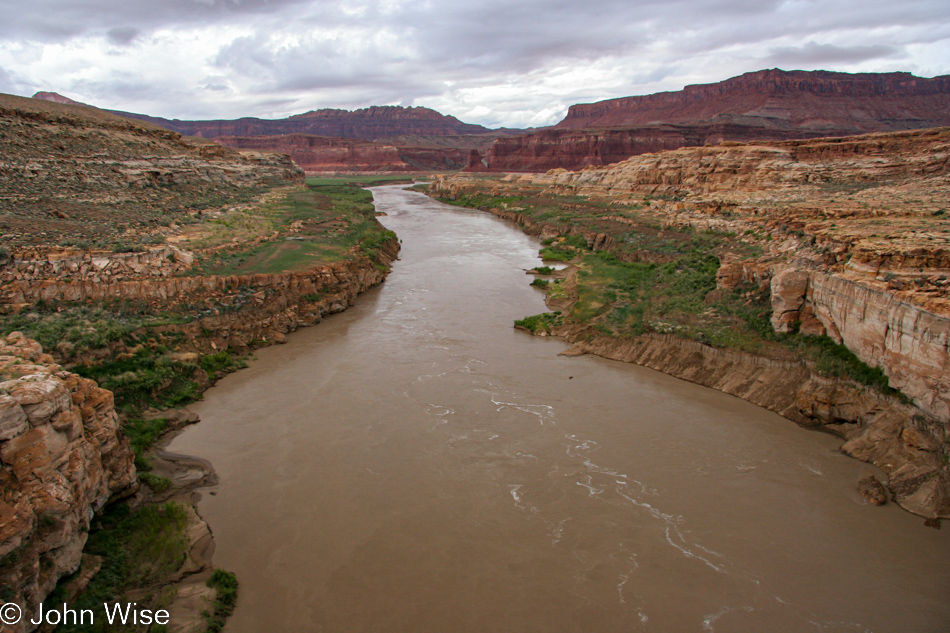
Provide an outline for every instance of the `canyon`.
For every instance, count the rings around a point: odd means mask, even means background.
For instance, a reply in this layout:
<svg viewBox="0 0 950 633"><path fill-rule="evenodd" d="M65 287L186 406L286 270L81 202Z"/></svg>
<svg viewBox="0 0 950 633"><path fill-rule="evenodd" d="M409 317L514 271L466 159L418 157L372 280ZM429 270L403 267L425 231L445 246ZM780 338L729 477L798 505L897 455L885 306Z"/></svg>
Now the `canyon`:
<svg viewBox="0 0 950 633"><path fill-rule="evenodd" d="M235 120L183 121L113 110L107 111L119 116L144 122L191 137L211 139L222 145L242 150L255 150L287 154L307 173L418 171L452 171L465 167L471 149L486 150L493 140L499 136L518 132L518 130L490 130L482 126L463 123L457 119L424 107L375 106L356 110L321 109L281 119L242 118ZM34 99L70 105L86 105L55 93L37 92Z"/></svg>
<svg viewBox="0 0 950 633"><path fill-rule="evenodd" d="M286 334L348 308L359 294L383 282L400 244L375 221L370 195L351 187L316 190L304 187L303 172L287 155L229 148L89 107L0 95L0 142L3 146L0 229L4 235L0 259L0 405L3 496L0 500L0 577L5 599L32 613L65 577L64 594L70 601L83 589L116 578L114 555L82 553L88 537L112 529L122 513L168 527L169 551L181 551L180 560L144 562L145 568L125 573L142 580L106 590L125 592L141 602L168 600L174 631L202 625L220 593L204 583L211 577L210 531L191 505L195 469L211 480L214 472L177 457L141 453L160 437L166 442L194 416L152 409L195 399L221 375L241 365L238 358L262 346L283 342ZM163 430L143 444L142 427ZM98 574L101 565L113 565L108 573Z"/></svg>
<svg viewBox="0 0 950 633"><path fill-rule="evenodd" d="M520 224L525 230L550 241L566 235L581 235L590 249L608 252L624 262L676 262L662 242L644 244L643 233L673 240L684 230L724 236L716 253L716 287L706 295L707 311L698 318L711 322L720 319L726 328L742 328L716 312L715 304L730 295L751 305L758 294L769 301L770 327L779 333L828 338L848 349L869 366L881 368L890 387L899 391L907 401L871 392L846 380L824 378L806 361L773 346L749 353L725 343L712 347L702 339L718 334L686 318L679 325L655 321L641 335L616 327L613 336L605 336L597 316L577 317L577 292L584 292L585 265L570 273L552 306L564 312L563 322L546 329L577 344L577 349L642 364L749 399L800 423L825 428L846 440L843 450L876 464L891 476L890 486L900 504L927 517L950 514L950 478L946 468L947 425L950 420L950 227L945 208L950 190L950 129L940 128L913 132L880 133L854 137L776 142L730 143L637 156L610 166L485 179L459 175L435 179L430 192L445 200L480 200L479 206ZM684 332L678 338L663 334L670 328Z"/></svg>
<svg viewBox="0 0 950 633"><path fill-rule="evenodd" d="M534 130L501 129L490 130L423 107L377 106L355 110L321 109L281 119L244 118L233 120L184 121L118 111L110 111L190 136L209 138L234 148L286 152L308 173L367 171L449 171L464 168L468 171L528 172L562 168L574 170L618 162L634 155L724 142L779 141L925 128L950 125L950 108L946 105L950 87L949 77L920 78L906 72L853 74L824 71L787 71L772 69L748 73L713 84L685 86L684 90L572 105L564 119L553 126ZM71 104L79 103L55 93L39 92L33 98Z"/></svg>
<svg viewBox="0 0 950 633"><path fill-rule="evenodd" d="M410 419L436 423L410 432L436 440L421 459L438 461L474 438L488 452L465 452L465 469L491 462L504 502L524 512L523 495L555 470L532 472L529 484L507 476L538 456L520 452L533 433L496 452L489 443L509 432L507 413L554 427L554 409L497 389L514 374L525 392L533 375L516 362L463 397L474 420L490 410L503 414L494 438L478 425L454 433L454 411L426 381L468 380L478 362L465 321L451 321L452 337L421 311L401 321L392 317L437 285L448 295L464 291L443 279L460 255L439 251L454 239L467 254L473 300L433 304L454 319L484 311L496 326L494 278L477 276L494 250L471 248L484 234L522 251L537 244L505 235L514 226L542 241L542 254L566 265L561 271L533 269L551 312L517 322L520 330L563 339L586 376L594 355L646 367L729 394L841 439L840 451L878 467L861 466L862 493L874 504L891 500L937 527L950 515L950 134L949 78L921 79L905 73L857 75L773 70L671 93L574 106L561 124L522 135L472 126L425 108L377 107L354 111L320 110L280 120L176 121L99 110L48 92L31 99L0 95L0 335L0 478L0 582L15 593L3 597L34 609L64 576L94 576L81 555L84 543L107 509L130 500L136 508L167 499L133 453L128 436L136 421L197 397L251 353L353 306L358 296L383 284L400 254L400 239L377 221L370 194L351 187L305 185L304 173L474 171L434 177L428 195L490 212L512 225L488 230L465 213L445 222L475 233L413 245L441 263L383 298L381 346L404 346L402 334L419 343L419 356L379 370L394 390L386 396L366 387L356 408L376 403L360 417L386 429L368 453L401 436L377 415L391 395L414 393ZM593 499L609 488L614 503L652 508L618 470L599 470L590 461L562 464L553 455L583 456L593 445L576 438L589 422L577 411L569 433L539 441L549 465L582 468L568 484ZM383 189L375 193L397 217L392 225L423 236L414 211L438 225L447 213L419 195ZM651 512L676 554L717 569L670 516ZM193 547L206 548L211 534L184 491L172 477L172 493L181 492ZM515 336L540 345L512 328L506 311L504 337L482 322L476 327L507 343L493 343L492 362L505 363ZM619 581L604 584L624 604L623 585L635 568L614 568L616 550L603 559ZM320 419L343 435L328 439L365 453L350 427ZM559 541L568 515L543 527L545 553ZM192 620L215 599L202 578L195 591ZM612 414L602 436L624 434L625 414ZM209 560L175 571L174 581L211 570ZM359 493L383 509L393 502L369 485ZM193 414L173 412L166 443ZM336 588L355 582L349 563L340 563ZM342 340L353 321L346 315L327 336ZM375 476L376 457L345 466ZM379 349L356 341L357 356L379 360ZM433 480L416 480L432 500L443 494ZM349 355L323 360L346 376ZM459 343L466 342L451 359L426 356ZM206 433L221 433L221 416L204 407L215 426ZM385 533L385 512L366 523ZM224 455L225 475L234 477L234 455ZM152 451L156 472L174 470ZM337 403L338 420L350 420L351 410ZM535 301L504 299L507 305L532 307ZM229 430L204 448L233 440ZM829 472L857 472L821 461ZM560 491L546 507L558 515ZM336 380L334 368L314 389ZM389 480L394 500L405 491ZM283 347L295 367L298 352ZM642 279L660 279L647 292Z"/></svg>

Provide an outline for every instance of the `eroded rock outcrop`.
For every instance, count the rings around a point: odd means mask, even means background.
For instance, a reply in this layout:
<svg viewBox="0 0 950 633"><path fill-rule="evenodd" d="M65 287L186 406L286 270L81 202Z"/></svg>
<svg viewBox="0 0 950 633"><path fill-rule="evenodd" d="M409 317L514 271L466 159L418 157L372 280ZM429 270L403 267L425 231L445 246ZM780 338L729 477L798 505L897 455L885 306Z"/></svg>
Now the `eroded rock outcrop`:
<svg viewBox="0 0 950 633"><path fill-rule="evenodd" d="M120 432L111 392L99 388L95 382L63 370L36 343L15 332L0 342L0 495L0 584L11 593L4 599L19 603L26 612L33 612L60 578L78 569L91 518L109 501L134 492L137 484L129 441Z"/></svg>
<svg viewBox="0 0 950 633"><path fill-rule="evenodd" d="M572 323L553 329L585 351L641 364L753 401L803 425L820 427L845 439L842 451L879 466L889 475L888 488L902 506L929 518L950 513L950 433L950 226L945 221L950 190L950 128L937 129L767 143L733 143L640 155L610 166L491 178L460 175L435 179L430 191L447 199L497 195L503 201L485 208L545 239L581 234L591 249L606 249L623 261L663 263L671 260L662 249L649 250L649 242L666 235L665 249L674 250L679 232L703 232L718 238L716 288L704 297L712 316L724 292L751 307L755 297L770 296L771 306L756 307L777 331L830 337L872 368L879 368L900 399L836 376L844 371L819 369L815 360L788 361L796 354L784 348L765 358L656 333L622 339L610 338L589 323ZM568 313L571 303L550 305ZM866 375L861 380L882 384Z"/></svg>
<svg viewBox="0 0 950 633"><path fill-rule="evenodd" d="M786 332L798 326L804 333L829 336L838 343L842 343L868 365L882 368L889 379L889 384L911 398L924 411L942 420L950 419L950 317L933 313L900 300L894 294L861 285L851 280L819 271L789 268L772 278L773 325L777 331Z"/></svg>

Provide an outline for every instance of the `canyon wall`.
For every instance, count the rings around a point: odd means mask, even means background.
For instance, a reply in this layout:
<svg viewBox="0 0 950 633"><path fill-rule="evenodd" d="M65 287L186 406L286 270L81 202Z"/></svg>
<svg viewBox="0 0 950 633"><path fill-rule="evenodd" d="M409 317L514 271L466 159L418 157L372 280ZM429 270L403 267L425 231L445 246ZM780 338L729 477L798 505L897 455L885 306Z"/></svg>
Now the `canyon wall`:
<svg viewBox="0 0 950 633"><path fill-rule="evenodd" d="M62 276L72 281L90 282L94 284L144 277L166 277L187 272L194 262L193 254L171 245L165 245L142 252L122 253L81 251L73 249L64 249L57 251L38 252L22 251L14 254L4 262L0 262L0 303L4 302L3 285L15 281L24 282L28 285L45 280Z"/></svg>
<svg viewBox="0 0 950 633"><path fill-rule="evenodd" d="M327 137L336 137L366 140L374 140L409 134L414 135L441 136L464 134L480 134L489 131L484 126L464 123L455 118L424 107L374 106L352 111L337 109L321 109L281 119L270 120L247 117L234 120L206 120L184 121L116 111L121 116L142 120L185 135L212 138L224 136L268 136L286 134L308 134Z"/></svg>
<svg viewBox="0 0 950 633"><path fill-rule="evenodd" d="M783 269L772 277L773 324L777 331L788 331L797 324L806 332L819 335L826 334L837 342L842 343L868 365L882 368L888 377L889 384L911 398L920 409L945 422L950 420L950 316L935 314L900 300L891 293L863 285L853 280L815 270L801 270L793 267Z"/></svg>
<svg viewBox="0 0 950 633"><path fill-rule="evenodd" d="M922 78L906 73L876 73L854 74L819 71L784 71L775 69L749 73L715 84L688 86L682 90L571 106L567 116L553 128L515 137L498 139L484 155L485 168L471 162L476 171L543 171L556 168L576 170L591 165L608 165L639 154L732 141L771 141L852 135L865 133L950 126L950 76Z"/></svg>
<svg viewBox="0 0 950 633"><path fill-rule="evenodd" d="M307 173L331 172L336 173L342 172L444 170L457 170L464 166L469 151L456 148L412 147L342 138L332 138L303 134L289 134L277 136L226 136L214 138L217 143L239 149L249 149L285 153Z"/></svg>
<svg viewBox="0 0 950 633"><path fill-rule="evenodd" d="M112 393L99 388L96 383L61 369L36 343L15 332L0 341L0 517L0 586L11 593L3 598L20 604L25 613L35 613L39 603L51 592L59 579L77 570L91 520L111 500L133 493L138 486L129 441L120 433Z"/></svg>
<svg viewBox="0 0 950 633"><path fill-rule="evenodd" d="M266 274L223 276L182 276L156 277L144 275L136 279L74 280L64 276L42 280L19 280L6 283L0 289L0 305L15 307L27 306L42 301L49 303L74 302L98 304L121 300L144 302L160 312L187 305L187 312L205 315L187 324L172 326L190 334L196 351L207 352L232 348L244 352L256 341L283 340L283 335L300 327L318 322L324 315L341 311L353 303L356 296L382 282L388 272L388 266L398 253L398 242L390 241L383 244L376 259L372 260L353 251L351 259L300 271Z"/></svg>
<svg viewBox="0 0 950 633"><path fill-rule="evenodd" d="M931 79L918 77L906 72L880 73L847 73L823 71L787 71L772 69L747 73L718 83L686 86L683 90L622 98L571 106L566 117L556 127L562 129L576 129L641 126L657 122L686 124L702 121L727 120L748 123L756 121L765 126L790 129L796 128L822 131L826 136L935 127L950 124L950 76L939 76Z"/></svg>
<svg viewBox="0 0 950 633"><path fill-rule="evenodd" d="M649 250L650 239L695 232L723 238L713 252L720 260L715 289L705 298L713 311L720 292L739 293L741 301L763 293L771 299L770 320L775 331L829 336L869 366L882 370L890 387L901 391L897 398L819 371L815 361L790 362L788 349L768 358L656 333L619 338L607 337L592 323L569 323L551 330L576 344L576 350L641 364L747 399L797 422L831 431L845 440L843 451L880 466L891 477L888 486L902 506L925 516L950 516L950 472L945 464L950 447L950 229L946 205L950 191L950 128L777 142L728 143L635 156L614 165L491 178L459 175L434 179L430 193L453 200L471 196L497 196L503 200L484 208L545 239L582 234L591 250L607 250L623 261L668 262L670 257ZM550 304L568 315L572 303Z"/></svg>

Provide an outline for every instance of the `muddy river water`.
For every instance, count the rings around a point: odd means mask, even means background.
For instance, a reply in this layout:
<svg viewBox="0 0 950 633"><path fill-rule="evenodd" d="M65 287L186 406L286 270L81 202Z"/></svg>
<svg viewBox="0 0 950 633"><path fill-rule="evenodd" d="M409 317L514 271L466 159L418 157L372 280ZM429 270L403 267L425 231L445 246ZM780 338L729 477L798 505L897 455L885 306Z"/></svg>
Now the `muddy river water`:
<svg viewBox="0 0 950 633"><path fill-rule="evenodd" d="M215 564L238 573L240 602L226 630L236 633L311 632L380 633L718 631L946 632L950 626L950 533L932 529L892 504L873 508L855 491L858 478L873 468L837 453L838 440L812 432L752 404L643 368L591 357L559 357L566 344L513 330L512 319L544 311L543 298L524 271L538 264L538 241L486 213L450 207L395 186L373 189L382 222L403 240L401 257L383 286L359 298L356 307L288 337L288 344L260 350L248 368L221 380L196 407L203 421L176 438L170 450L208 458L221 481L198 505L216 535Z"/></svg>

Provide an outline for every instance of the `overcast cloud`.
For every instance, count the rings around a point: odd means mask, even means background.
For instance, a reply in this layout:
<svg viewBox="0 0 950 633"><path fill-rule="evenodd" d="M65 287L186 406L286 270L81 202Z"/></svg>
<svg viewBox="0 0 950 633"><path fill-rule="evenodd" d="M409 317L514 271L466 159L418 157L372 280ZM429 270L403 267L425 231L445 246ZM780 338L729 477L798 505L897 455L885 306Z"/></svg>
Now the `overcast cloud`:
<svg viewBox="0 0 950 633"><path fill-rule="evenodd" d="M681 88L686 84L714 82L761 68L822 69L855 72L907 71L926 77L950 73L950 4L944 0L909 1L727 0L602 0L595 4L558 0L131 0L0 0L0 91L28 96L45 89L94 105L173 118L281 117L323 107L354 108L386 104L427 106L469 122L491 126L526 127L553 124L562 118L570 104Z"/></svg>

